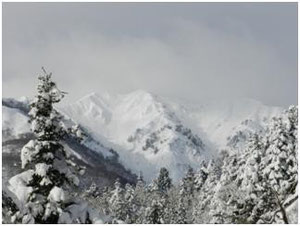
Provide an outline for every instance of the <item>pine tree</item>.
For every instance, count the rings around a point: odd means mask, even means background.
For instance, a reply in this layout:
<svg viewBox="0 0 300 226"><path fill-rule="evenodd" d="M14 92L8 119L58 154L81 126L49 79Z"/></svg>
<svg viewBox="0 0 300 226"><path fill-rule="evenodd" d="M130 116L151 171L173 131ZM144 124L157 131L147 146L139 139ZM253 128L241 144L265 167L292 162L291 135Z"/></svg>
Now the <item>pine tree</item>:
<svg viewBox="0 0 300 226"><path fill-rule="evenodd" d="M172 181L166 168L162 168L159 173L158 178L153 180L153 182L148 185L145 190L145 203L141 209L144 210L143 219L144 217L143 223L170 223L172 220L174 214L173 213L175 210L170 201L169 193L172 186Z"/></svg>
<svg viewBox="0 0 300 226"><path fill-rule="evenodd" d="M169 176L169 171L165 168L164 167L160 169L160 171L159 175L157 179L157 185L158 191L162 193L162 194L166 194L168 190L169 189L170 189L172 185L172 181L170 177Z"/></svg>
<svg viewBox="0 0 300 226"><path fill-rule="evenodd" d="M185 176L182 180L181 187L181 191L182 195L186 197L187 201L187 203L190 207L193 197L194 197L195 187L195 174L193 168L190 167L187 172Z"/></svg>
<svg viewBox="0 0 300 226"><path fill-rule="evenodd" d="M207 169L207 165L205 161L201 162L199 171L195 174L195 186L194 184L196 192L199 192L204 184L208 176L208 173L206 167Z"/></svg>
<svg viewBox="0 0 300 226"><path fill-rule="evenodd" d="M112 192L111 189L113 188L106 186L105 187L101 189L100 196L99 195L97 201L101 211L102 212L106 215L109 215L111 210L110 207L110 200Z"/></svg>
<svg viewBox="0 0 300 226"><path fill-rule="evenodd" d="M163 203L162 205L163 200L155 200L157 199L153 200L152 199L151 206L147 208L145 214L145 218L144 223L149 224L164 224L164 213L163 208L164 210Z"/></svg>
<svg viewBox="0 0 300 226"><path fill-rule="evenodd" d="M176 208L176 219L174 223L179 224L188 224L190 219L188 220L187 212L191 206L187 208L187 203L184 197L180 192L179 194L179 198L178 203L175 208Z"/></svg>
<svg viewBox="0 0 300 226"><path fill-rule="evenodd" d="M266 191L261 187L262 171L262 167L261 162L265 155L265 151L264 138L256 133L255 133L250 136L244 151L240 156L239 161L241 166L238 171L236 183L237 187L245 194L239 203L240 207L236 212L236 214L244 219L244 223L256 223L258 220L262 211L260 207L262 202L261 195Z"/></svg>
<svg viewBox="0 0 300 226"><path fill-rule="evenodd" d="M163 196L161 199L163 207L163 220L165 224L173 224L177 222L178 221L177 217L178 213L177 211L178 199L178 188L177 186L173 186L167 191L167 195Z"/></svg>
<svg viewBox="0 0 300 226"><path fill-rule="evenodd" d="M140 174L137 179L137 182L135 188L135 195L138 196L138 194L143 192L145 190L145 186L146 184L144 180L142 175Z"/></svg>
<svg viewBox="0 0 300 226"><path fill-rule="evenodd" d="M284 205L288 198L296 193L296 189L298 181L297 170L298 165L297 154L298 154L297 147L298 135L297 137L298 125L298 108L292 105L281 117L274 118L268 131L267 136L265 156L261 163L262 173L262 181L261 186L265 189L264 196L269 195L268 203L268 207L265 207L264 213L261 217L262 222L272 223L274 222L281 223L279 222L289 223L288 217ZM274 213L279 212L280 216Z"/></svg>
<svg viewBox="0 0 300 226"><path fill-rule="evenodd" d="M267 129L267 133L262 136L254 133L250 137L245 148L241 153L230 155L225 157L220 180L220 185L221 189L217 191L218 197L222 197L219 201L219 209L217 212L219 217L219 223L224 223L224 219L233 223L289 223L288 217L285 209L295 198L297 183L297 129L298 125L297 116L297 107L292 107L282 115L273 119Z"/></svg>
<svg viewBox="0 0 300 226"><path fill-rule="evenodd" d="M298 113L296 107L292 107L279 117L274 117L267 129L267 133L262 137L257 134L253 134L250 138L247 146L240 158L240 162L245 164L239 170L237 184L245 195L241 202L239 203L241 207L235 211L237 215L242 216L249 223L288 223L288 218L284 206L287 200L296 193L297 179L297 170L294 169L297 167L297 132L298 124L297 117Z"/></svg>
<svg viewBox="0 0 300 226"><path fill-rule="evenodd" d="M109 200L111 211L115 219L116 220L120 220L124 222L127 218L126 204L125 197L125 192L123 188L121 186L119 179L117 179L114 184L114 190L110 193L112 194L110 200Z"/></svg>
<svg viewBox="0 0 300 226"><path fill-rule="evenodd" d="M133 222L139 224L143 223L144 219L143 220L144 212L146 207L147 201L148 196L146 188L146 184L141 174L138 177L136 185L134 189L134 195L135 213L135 220L134 218Z"/></svg>
<svg viewBox="0 0 300 226"><path fill-rule="evenodd" d="M44 69L44 75L38 76L39 82L37 89L38 93L36 97L30 105L31 109L29 113L32 131L34 132L36 139L29 141L23 148L21 152L22 167L25 171L10 179L10 189L19 199L21 207L18 215L22 223L57 223L62 215L64 210L68 205L68 194L63 188L70 184L79 185L79 180L76 175L74 168L84 173L82 169L69 159L70 155L65 151L61 141L67 132L62 122L59 113L54 109L53 105L61 101L65 94L59 90L51 79L51 74L47 74Z"/></svg>
<svg viewBox="0 0 300 226"><path fill-rule="evenodd" d="M218 183L217 189L215 190L216 194L212 202L213 206L213 217L212 219L214 223L242 223L236 218L241 216L236 216L235 212L237 205L240 200L240 193L236 182L239 172L240 167L245 163L243 161L241 164L239 156L234 153L232 154L224 151L222 154L223 163L222 168L222 173Z"/></svg>
<svg viewBox="0 0 300 226"><path fill-rule="evenodd" d="M189 167L189 168L185 176L183 177L181 182L179 186L179 190L178 199L179 201L176 207L177 211L176 210L177 213L178 223L192 223L193 219L192 215L193 211L193 207L194 203L193 204L194 199L195 187L195 180L196 182L195 174L193 168Z"/></svg>
<svg viewBox="0 0 300 226"><path fill-rule="evenodd" d="M207 179L206 177L205 181L197 195L197 203L194 208L193 211L193 222L196 223L210 223L215 222L215 220L213 216L215 213L214 209L217 204L215 201L216 194L216 190L220 176L220 167L219 162L218 164L216 160L210 160L208 163L206 168L203 166L202 170L207 173Z"/></svg>
<svg viewBox="0 0 300 226"><path fill-rule="evenodd" d="M129 224L130 223L134 223L137 217L136 214L138 209L137 208L135 196L134 192L134 188L129 184L126 184L125 187L125 192L124 196L125 204L124 209L125 207L126 217L125 222Z"/></svg>

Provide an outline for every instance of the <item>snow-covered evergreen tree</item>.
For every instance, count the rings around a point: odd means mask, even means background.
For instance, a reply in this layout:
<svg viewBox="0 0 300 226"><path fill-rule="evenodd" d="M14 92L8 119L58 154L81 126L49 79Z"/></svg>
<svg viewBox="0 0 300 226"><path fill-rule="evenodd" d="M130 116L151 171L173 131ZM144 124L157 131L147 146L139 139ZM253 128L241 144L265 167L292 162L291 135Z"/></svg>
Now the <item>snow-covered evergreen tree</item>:
<svg viewBox="0 0 300 226"><path fill-rule="evenodd" d="M112 192L111 190L112 188L108 186L104 186L106 187L102 188L100 194L97 198L96 203L97 201L97 206L99 207L100 211L107 215L109 215L111 212L110 204L110 200Z"/></svg>
<svg viewBox="0 0 300 226"><path fill-rule="evenodd" d="M206 178L204 183L201 187L200 192L199 190L196 199L197 197L197 202L193 210L193 222L196 223L208 223L215 222L214 218L213 220L213 215L215 214L214 209L214 205L216 205L215 200L216 190L220 176L220 165L214 160L210 160L208 163L206 168L204 170L204 165L202 169L207 174L207 178Z"/></svg>
<svg viewBox="0 0 300 226"><path fill-rule="evenodd" d="M178 197L178 192L179 194L178 188L177 186L173 186L166 192L168 193L161 198L163 207L163 219L166 225L167 224L173 224L178 222L178 217L177 219L178 211L177 213Z"/></svg>
<svg viewBox="0 0 300 226"><path fill-rule="evenodd" d="M146 184L141 174L140 174L138 178L137 177L137 182L135 188L135 196L141 196L141 200L142 199L144 195L141 193L144 193L145 189L145 186Z"/></svg>
<svg viewBox="0 0 300 226"><path fill-rule="evenodd" d="M125 193L124 197L126 202L129 203L131 203L133 201L134 197L134 188L132 187L133 186L127 183L125 186Z"/></svg>
<svg viewBox="0 0 300 226"><path fill-rule="evenodd" d="M238 156L234 154L223 153L223 160L222 173L219 180L217 185L215 188L215 194L211 204L212 211L211 209L212 221L214 223L231 223L235 222L235 214L232 212L236 209L237 203L240 197L239 194L239 190L236 186L235 181L237 177L239 167Z"/></svg>
<svg viewBox="0 0 300 226"><path fill-rule="evenodd" d="M220 180L220 189L217 190L217 203L219 203L215 216L218 216L217 223L289 223L286 208L295 198L297 183L297 130L298 126L297 115L297 107L292 107L281 116L273 119L271 124L267 129L267 133L263 136L256 134L251 135L245 148L241 153L232 154L225 157Z"/></svg>
<svg viewBox="0 0 300 226"><path fill-rule="evenodd" d="M206 169L207 165L206 167L206 162L202 162L199 168L199 169L195 175L195 189L198 193L204 184L208 176L208 173Z"/></svg>
<svg viewBox="0 0 300 226"><path fill-rule="evenodd" d="M38 77L39 81L37 89L38 93L34 100L31 102L29 116L30 116L31 128L36 138L28 142L21 151L21 159L23 172L13 177L9 181L9 188L11 192L15 194L19 201L18 205L20 210L15 216L16 221L23 223L57 223L62 222L72 223L74 215L70 214L70 209L75 209L74 202L69 200L68 194L65 189L71 185L79 185L79 180L75 172L84 173L84 169L77 165L70 159L70 155L65 150L61 142L63 138L67 133L66 128L62 122L60 114L54 109L53 105L61 101L65 94L59 90L51 78L51 74L47 74L44 69L44 74Z"/></svg>
<svg viewBox="0 0 300 226"><path fill-rule="evenodd" d="M126 184L125 187L125 195L124 193L125 204L126 204L124 208L125 208L126 216L125 222L128 223L133 223L136 221L138 208L137 205L134 192L135 191L131 184Z"/></svg>
<svg viewBox="0 0 300 226"><path fill-rule="evenodd" d="M195 174L193 168L190 167L187 172L186 174L181 181L179 185L178 200L178 202L176 206L176 214L177 212L176 218L178 219L177 223L192 223L193 219L192 215L193 211L194 199L194 194L196 190L195 184L196 180Z"/></svg>
<svg viewBox="0 0 300 226"><path fill-rule="evenodd" d="M114 190L110 193L112 194L110 200L109 200L111 211L112 212L116 222L119 220L125 222L125 221L127 218L126 204L125 197L125 192L120 183L119 179L117 179L114 184Z"/></svg>
<svg viewBox="0 0 300 226"><path fill-rule="evenodd" d="M189 168L185 176L186 177L183 177L181 185L181 193L185 196L187 197L188 201L188 205L190 205L192 200L191 199L193 198L195 190L195 174L193 168L189 167Z"/></svg>
<svg viewBox="0 0 300 226"><path fill-rule="evenodd" d="M286 210L287 203L290 198L296 194L297 180L297 145L298 111L297 107L292 106L280 116L273 119L267 129L267 133L263 137L256 134L252 135L244 152L240 157L240 162L245 164L239 170L237 184L245 195L242 202L239 211L235 211L241 216L243 214L245 220L249 223L287 223L289 222Z"/></svg>
<svg viewBox="0 0 300 226"><path fill-rule="evenodd" d="M176 219L177 219L176 223L179 224L187 224L189 223L187 213L188 212L186 211L191 210L186 208L185 201L182 197L180 197L176 211L177 214Z"/></svg>
<svg viewBox="0 0 300 226"><path fill-rule="evenodd" d="M298 127L298 108L292 105L281 117L275 118L273 120L266 136L267 140L265 146L266 147L265 156L261 161L262 175L262 182L261 184L265 191L264 196L268 193L269 197L268 204L268 211L265 211L261 217L261 221L271 223L275 222L279 223L282 222L287 223L289 222L285 207L285 203L291 195L296 194L296 189L298 181L298 175L297 171L298 165L298 152L297 148L298 134L297 135Z"/></svg>
<svg viewBox="0 0 300 226"><path fill-rule="evenodd" d="M172 209L175 209L170 206L168 193L172 186L171 178L169 177L169 173L166 168L162 168L159 174L157 179L153 180L153 182L148 185L145 190L144 203L141 209L144 212L143 217L143 223L170 223L172 216Z"/></svg>
<svg viewBox="0 0 300 226"><path fill-rule="evenodd" d="M172 185L172 181L170 177L169 176L169 171L164 167L160 169L159 175L156 182L157 183L157 187L158 191L164 194L169 190L167 189L170 189Z"/></svg>
<svg viewBox="0 0 300 226"><path fill-rule="evenodd" d="M160 200L154 199L156 200L152 200L150 207L148 207L145 211L145 218L143 223L150 224L164 224L164 208L163 201L165 200Z"/></svg>
<svg viewBox="0 0 300 226"><path fill-rule="evenodd" d="M254 133L250 137L244 150L239 156L238 160L240 168L237 171L237 177L235 182L236 188L240 190L244 195L237 200L239 208L235 212L237 223L256 223L259 217L262 212L261 203L265 202L261 199L261 195L266 191L261 187L262 171L262 167L261 162L265 155L265 151L264 138L258 134Z"/></svg>
<svg viewBox="0 0 300 226"><path fill-rule="evenodd" d="M135 214L135 219L133 219L133 222L136 223L140 224L143 223L144 219L143 219L148 197L147 196L146 184L141 174L140 174L137 180L136 187L135 185L134 192L134 196Z"/></svg>

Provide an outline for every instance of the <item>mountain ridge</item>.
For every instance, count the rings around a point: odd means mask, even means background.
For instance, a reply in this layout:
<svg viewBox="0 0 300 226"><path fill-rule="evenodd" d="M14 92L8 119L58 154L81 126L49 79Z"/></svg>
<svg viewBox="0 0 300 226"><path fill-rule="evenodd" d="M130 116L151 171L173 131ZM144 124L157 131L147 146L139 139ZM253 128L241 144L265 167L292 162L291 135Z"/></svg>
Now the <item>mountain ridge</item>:
<svg viewBox="0 0 300 226"><path fill-rule="evenodd" d="M251 132L263 130L263 126L270 119L280 113L282 109L278 107L267 106L257 101L249 99L220 101L202 104L181 103L141 90L125 94L106 94L93 93L89 94L72 104L60 107L60 110L77 122L85 126L97 139L116 150L120 156L121 163L136 173L142 172L147 180L151 179L162 166L169 168L173 177L177 180L182 176L189 166L197 168L203 160L210 159L222 149L243 148L243 142Z"/></svg>
<svg viewBox="0 0 300 226"><path fill-rule="evenodd" d="M98 148L103 156L111 156L110 148L117 155L120 162L126 169L131 170L136 174L142 173L148 182L155 177L161 167L167 167L170 171L170 175L176 180L180 179L189 167L198 168L201 162L213 158L223 149L231 149L238 150L242 149L245 142L252 132L263 132L265 124L274 116L282 112L282 108L266 106L256 100L219 101L202 104L198 104L178 102L141 90L127 94L91 93L81 98L74 103L58 107L67 124L79 124L85 129L91 138L89 141L85 141L85 146L97 152ZM3 98L3 110L13 112L7 115L7 119L3 117L3 125L16 124L10 128L12 133L16 129L22 131L17 128L27 129L19 121L15 123L8 116L18 114L17 120L26 121L26 114L24 115L29 102L28 98L22 98L18 101L11 99ZM18 109L13 111L10 109Z"/></svg>

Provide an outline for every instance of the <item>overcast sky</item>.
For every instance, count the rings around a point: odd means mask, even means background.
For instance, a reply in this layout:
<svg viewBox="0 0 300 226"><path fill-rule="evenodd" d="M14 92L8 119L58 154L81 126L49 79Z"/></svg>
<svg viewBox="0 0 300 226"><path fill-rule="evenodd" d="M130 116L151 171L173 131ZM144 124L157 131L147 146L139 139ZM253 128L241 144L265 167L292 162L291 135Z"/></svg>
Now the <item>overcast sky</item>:
<svg viewBox="0 0 300 226"><path fill-rule="evenodd" d="M284 106L297 103L297 3L93 3L3 3L3 97L34 96L37 76L42 66L53 73L53 77L61 89L70 93L65 101L73 101L91 92L104 92L125 93L141 88L160 95L182 98L200 102L204 100L223 97L230 98L251 98L259 100L266 104Z"/></svg>

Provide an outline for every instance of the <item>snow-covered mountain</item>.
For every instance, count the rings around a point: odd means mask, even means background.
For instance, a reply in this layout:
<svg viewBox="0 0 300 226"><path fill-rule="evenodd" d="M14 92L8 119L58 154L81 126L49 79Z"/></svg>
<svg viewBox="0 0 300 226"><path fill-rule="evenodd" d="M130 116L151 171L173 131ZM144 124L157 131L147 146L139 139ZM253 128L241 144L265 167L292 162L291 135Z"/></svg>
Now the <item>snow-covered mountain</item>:
<svg viewBox="0 0 300 226"><path fill-rule="evenodd" d="M74 156L74 161L87 168L87 172L84 177L81 178L82 186L89 186L91 182L95 182L100 186L107 185L113 183L117 177L123 182L135 183L136 177L125 169L118 161L118 154L110 148L106 147L98 141L88 134L81 142L71 137L67 137L63 143L67 151ZM30 130L30 125L28 121L29 101L25 98L18 100L10 98L6 98L2 100L2 158L3 162L2 169L2 182L4 186L7 181L7 179L20 172L21 168L20 156L20 152L22 148L33 136ZM64 124L69 127L75 124L70 118L64 118Z"/></svg>
<svg viewBox="0 0 300 226"><path fill-rule="evenodd" d="M167 167L170 171L171 176L176 180L180 178L189 166L197 168L202 161L213 157L220 150L225 148L229 149L233 147L238 149L243 147L243 143L251 131L262 131L266 122L274 116L281 112L282 108L266 106L259 102L247 99L234 101L216 101L205 104L199 104L176 101L160 97L144 91L140 90L124 95L92 93L71 104L60 108L67 116L81 125L98 140L106 146L111 147L118 152L122 164L136 173L142 172L145 178L150 181L161 167Z"/></svg>

